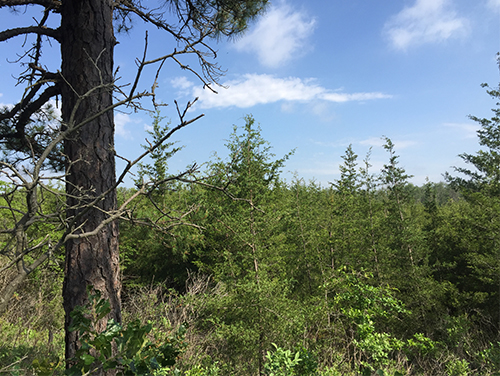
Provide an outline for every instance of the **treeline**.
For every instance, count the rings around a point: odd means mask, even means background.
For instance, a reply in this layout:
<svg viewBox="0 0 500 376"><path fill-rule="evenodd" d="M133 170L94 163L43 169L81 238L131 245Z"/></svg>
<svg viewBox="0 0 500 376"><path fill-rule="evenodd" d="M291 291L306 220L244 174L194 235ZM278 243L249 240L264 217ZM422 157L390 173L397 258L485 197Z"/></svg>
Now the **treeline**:
<svg viewBox="0 0 500 376"><path fill-rule="evenodd" d="M190 322L196 363L217 361L227 375L251 375L265 372L266 351L288 349L309 354L325 374L345 374L383 370L388 374L439 374L460 375L478 371L482 375L500 371L499 323L500 255L499 241L500 209L496 187L499 164L490 163L490 169L472 173L462 169L462 178L447 177L448 183L430 183L418 188L408 182L411 177L399 163L394 144L386 137L387 162L379 173L372 171L369 154L361 160L350 145L345 152L339 178L326 187L297 178L286 184L279 176L290 154L276 158L251 117L247 117L245 127L235 129L228 142L229 159L212 161L199 185L167 185L148 194L156 209L145 201L137 205L133 216L178 224L167 234L125 223L121 228L121 243L126 291L132 292L135 288L160 284L183 295L184 303L197 314ZM147 169L150 179L165 179L164 171L156 171L153 164ZM477 154L486 165L488 156L498 158L493 151ZM482 141L498 134L487 134L483 127ZM479 160L463 155L478 167ZM121 194L125 199L131 192L124 190Z"/></svg>
<svg viewBox="0 0 500 376"><path fill-rule="evenodd" d="M492 375L500 373L500 153L499 113L491 120L473 118L482 124L478 134L482 152L461 156L473 169L458 169L455 176L446 174L446 183L428 183L419 188L410 183L411 176L399 163L394 143L386 137L387 162L380 171L373 171L369 154L360 158L350 145L344 153L339 177L326 187L298 178L286 183L280 175L292 153L276 158L251 116L245 117L245 126L234 129L227 144L229 158L212 160L195 183L170 178L167 161L176 151L170 143L153 152L151 164L141 166L137 181L151 180L153 189L135 201L126 221L120 222L120 246L123 286L124 322L136 319L154 326L153 334L168 339L167 334L184 324L188 329L175 366L157 372L167 375L371 375ZM7 311L0 319L0 372L22 366L40 375L63 371L63 311L61 305L62 255L52 255L45 266L34 271L14 296ZM154 141L166 133L158 116L150 133ZM34 240L56 230L42 225L33 229ZM134 187L118 191L118 199L123 202L136 193ZM57 206L57 201L46 199L42 205ZM4 274L0 291L10 278ZM8 262L0 258L0 267Z"/></svg>

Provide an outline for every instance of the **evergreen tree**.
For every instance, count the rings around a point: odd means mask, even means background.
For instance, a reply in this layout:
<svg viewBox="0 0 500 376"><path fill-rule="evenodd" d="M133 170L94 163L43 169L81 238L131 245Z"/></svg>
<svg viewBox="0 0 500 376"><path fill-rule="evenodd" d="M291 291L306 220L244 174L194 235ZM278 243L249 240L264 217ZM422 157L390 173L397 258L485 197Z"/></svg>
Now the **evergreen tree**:
<svg viewBox="0 0 500 376"><path fill-rule="evenodd" d="M469 205L465 206L467 211L460 218L461 223L459 227L461 232L459 251L453 252L456 256L453 260L457 266L465 267L465 273L459 273L464 283L459 285L462 292L468 295L469 304L478 305L482 308L483 313L494 323L497 331L500 326L500 316L497 311L500 300L499 288L500 284L500 230L500 170L500 101L500 88L493 89L484 84L489 95L497 101L497 108L493 109L493 116L489 119L470 116L472 120L478 122L481 126L477 133L480 146L485 147L474 154L463 153L459 156L473 168L455 168L456 172L463 176L444 175L448 182L455 188L460 191Z"/></svg>
<svg viewBox="0 0 500 376"><path fill-rule="evenodd" d="M98 322L98 331L103 331L109 318L121 322L118 240L119 230L116 218L116 190L113 109L122 103L137 109L143 108L137 100L145 96L154 97L155 81L152 91L135 92L143 68L153 62L143 58L129 92L125 94L123 85L117 86L113 58L116 41L114 30L129 30L134 17L150 24L172 36L180 48L154 61L165 61L171 56L185 69L179 58L181 53L196 54L201 64L202 75L191 68L205 83L216 81L219 72L214 64L208 61L206 55L216 53L207 43L210 38L235 35L244 30L249 20L259 14L267 0L177 1L160 2L160 8L153 9L141 1L86 0L56 0L36 1L3 0L0 4L1 11L9 11L13 8L33 5L42 10L34 26L5 30L1 33L0 42L19 36L27 37L35 36L32 47L23 53L19 53L21 66L25 67L17 82L27 87L20 101L11 108L0 110L0 140L10 146L17 152L36 158L33 168L34 181L26 186L37 186L41 166L64 145L64 156L68 228L79 235L66 239L65 278L63 291L66 316L66 359L73 358L79 346L78 333L68 331L72 321L70 314L76 306L84 306L87 300L86 287L92 285L103 292L105 298L111 301L111 313ZM50 99L58 96L62 99L62 125L49 132L50 143L46 146L47 137L32 138L32 121ZM60 43L61 65L57 72L47 72L42 61L45 38L54 43ZM56 29L48 26L54 18L60 23ZM121 98L114 101L114 94Z"/></svg>
<svg viewBox="0 0 500 376"><path fill-rule="evenodd" d="M365 230L365 235L367 238L367 249L371 250L367 254L369 261L366 267L372 270L376 279L380 281L381 276L380 255L380 222L381 222L379 213L382 213L382 203L377 196L377 178L370 172L371 164L370 165L371 147L364 160L364 167L360 168L360 172L361 188L360 186L361 199L363 203L363 215L366 223ZM368 265L372 265L371 269Z"/></svg>
<svg viewBox="0 0 500 376"><path fill-rule="evenodd" d="M330 198L329 209L332 220L332 226L331 247L333 247L337 260L335 268L348 265L356 269L367 265L370 257L367 251L369 242L368 243L365 230L368 225L367 221L365 201L361 193L361 189L362 183L357 161L358 156L354 152L350 144L342 158L345 162L339 166L340 174L340 178L331 184L333 189L330 193Z"/></svg>
<svg viewBox="0 0 500 376"><path fill-rule="evenodd" d="M470 154L466 153L460 154L461 159L475 169L456 167L455 171L466 176L464 177L458 177L447 174L445 175L449 183L463 192L481 192L492 197L496 197L500 196L500 102L496 102L498 107L492 110L494 114L490 119L470 116L472 120L480 124L481 126L477 133L480 145L486 148L481 149L475 154ZM493 89L484 84L482 86L487 88L487 93L496 100L500 101L500 88Z"/></svg>
<svg viewBox="0 0 500 376"><path fill-rule="evenodd" d="M296 329L293 320L286 319L293 316L293 305L289 304L290 281L287 277L285 263L288 251L285 244L282 223L287 209L281 206L283 189L279 174L290 154L275 160L267 142L262 138L260 129L251 116L247 116L242 131L236 126L227 144L229 155L228 161L217 160L210 165L207 182L213 187L224 188L222 193L219 189L208 189L203 200L207 215L204 246L200 251L200 269L212 275L219 284L220 294L212 303L210 311L216 318L210 318L224 354L219 354L238 369L244 368L247 374L262 374L265 351L270 348L270 344L291 336Z"/></svg>
<svg viewBox="0 0 500 376"><path fill-rule="evenodd" d="M408 179L413 176L407 175L405 169L399 166L398 155L395 154L394 145L390 139L385 137L384 149L389 153L389 163L385 164L381 172L380 179L385 192L385 207L386 213L385 217L387 234L388 240L387 245L389 248L388 252L394 252L394 254L388 256L397 262L390 267L399 265L399 271L404 271L405 275L413 272L417 261L412 237L411 220L405 211L405 204L409 203Z"/></svg>

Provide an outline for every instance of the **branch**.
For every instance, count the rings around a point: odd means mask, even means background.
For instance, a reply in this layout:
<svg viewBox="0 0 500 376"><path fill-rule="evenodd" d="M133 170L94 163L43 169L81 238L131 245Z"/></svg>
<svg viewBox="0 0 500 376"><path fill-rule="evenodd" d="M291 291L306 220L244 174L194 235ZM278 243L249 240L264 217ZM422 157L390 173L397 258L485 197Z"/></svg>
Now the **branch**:
<svg viewBox="0 0 500 376"><path fill-rule="evenodd" d="M124 178L131 168L139 162L146 156L155 150L163 143L172 136L172 134L192 123L204 116L204 114L201 114L194 118L186 121L185 122L184 117L188 109L196 102L197 98L192 102L188 102L184 111L181 117L181 123L171 130L161 139L156 143L149 148L137 158L133 161L128 161L127 165L117 180L117 183L113 189L117 186L122 183ZM181 111L177 108L179 115ZM105 192L106 195L110 192Z"/></svg>
<svg viewBox="0 0 500 376"><path fill-rule="evenodd" d="M27 358L28 358L28 355L26 355L21 358L8 365L3 367L4 368L0 368L0 374L5 372L5 373L9 372L9 373L13 370L15 365L22 362L23 361ZM19 368L15 368L16 370Z"/></svg>
<svg viewBox="0 0 500 376"><path fill-rule="evenodd" d="M40 26L28 26L30 27L25 27L10 29L0 32L0 42L5 41L11 38L22 35L31 34L43 35L51 37L60 42L60 38L61 34L59 29L54 29L46 27Z"/></svg>
<svg viewBox="0 0 500 376"><path fill-rule="evenodd" d="M9 268L20 260L26 255L29 253L50 243L49 235L47 235L40 243L32 247L26 249L15 258L12 260L6 265L0 269L0 274Z"/></svg>
<svg viewBox="0 0 500 376"><path fill-rule="evenodd" d="M177 39L182 39L179 33L172 29L170 25L166 24L163 20L155 18L151 12L146 13L141 10L135 5L130 1L124 0L119 4L115 4L115 9L118 9L124 12L128 12L136 14L140 18L147 23L151 23L159 29L163 29L169 33Z"/></svg>
<svg viewBox="0 0 500 376"><path fill-rule="evenodd" d="M261 209L253 204L252 200L237 197L230 193L227 189L228 184L224 187L221 187L217 186L198 180L193 180L195 181L179 178L178 180L185 183L192 183L197 184L204 187L219 191L223 193L233 201L242 201L248 203L252 209L256 210L264 214L266 213Z"/></svg>
<svg viewBox="0 0 500 376"><path fill-rule="evenodd" d="M121 218L125 211L124 205L114 212L106 212L109 216L92 231L84 233L74 234L78 229L73 227L77 222L78 218L92 208L100 209L97 204L114 190L122 183L124 178L131 168L156 149L176 132L204 116L204 114L199 115L193 119L185 120L188 111L197 99L192 102L188 102L184 110L181 112L176 101L177 111L181 122L156 143L149 148L133 161L127 161L127 165L124 169L114 185L107 190L96 197L86 197L92 200L84 205L78 205L81 211L67 223L67 229L69 229L63 237L60 242L63 243L69 239L79 238L91 236L97 234L99 230L109 223L116 219ZM55 144L67 138L70 134L80 128L93 118L97 118L104 113L130 101L130 98L125 99L107 108L76 125L68 125L68 129L57 136L52 142ZM162 181L178 180L181 181L187 175L197 166L193 166L191 169L175 176L172 176ZM37 176L41 167L41 163L39 160L34 170L34 175ZM140 191L136 194L145 194L148 184L144 184ZM83 96L89 95L95 89L92 89ZM142 96L139 94L131 99ZM77 197L81 201L84 197ZM78 100L75 109L79 106ZM146 96L151 94L141 94Z"/></svg>
<svg viewBox="0 0 500 376"><path fill-rule="evenodd" d="M43 6L50 9L59 10L61 5L61 1L59 0L0 0L0 8L7 6L11 7L16 6L39 5Z"/></svg>
<svg viewBox="0 0 500 376"><path fill-rule="evenodd" d="M48 102L51 98L60 94L61 94L60 86L56 84L57 85L50 86L34 101L27 105L21 114L18 121L16 125L16 129L18 132L26 126L29 121L29 118L37 111L41 109L44 104Z"/></svg>
<svg viewBox="0 0 500 376"><path fill-rule="evenodd" d="M160 61L164 61L168 58L173 58L180 67L190 71L194 74L203 82L206 87L215 92L208 84L209 79L217 84L220 77L224 73L217 64L212 63L207 60L207 56L211 56L215 58L217 54L215 50L203 41L213 35L214 30L209 19L207 19L207 24L211 25L211 27L191 29L188 25L189 21L193 21L189 15L180 29L177 29L170 25L161 17L161 13L155 15L152 11L144 12L142 7L128 0L118 1L114 8L126 13L134 13L144 21L153 25L160 29L170 33L179 43L185 45L180 51L176 49L170 54L149 61L145 61L145 54L141 63L142 66L155 63ZM197 55L203 73L201 74L194 69L182 63L174 56L183 54L193 54ZM183 32L184 27L188 27L189 32ZM184 19L183 15L179 13L180 19Z"/></svg>
<svg viewBox="0 0 500 376"><path fill-rule="evenodd" d="M37 99L25 106L26 100L20 102L9 111L3 114L0 114L0 120L14 117L17 112L21 112L15 124L16 132L12 133L0 134L0 139L13 138L17 138L22 139L25 135L25 128L33 114L41 109L43 105L47 103L49 99L60 94L60 86L56 84L48 87ZM36 85L30 92L27 99L33 97L36 92L37 92L40 85Z"/></svg>

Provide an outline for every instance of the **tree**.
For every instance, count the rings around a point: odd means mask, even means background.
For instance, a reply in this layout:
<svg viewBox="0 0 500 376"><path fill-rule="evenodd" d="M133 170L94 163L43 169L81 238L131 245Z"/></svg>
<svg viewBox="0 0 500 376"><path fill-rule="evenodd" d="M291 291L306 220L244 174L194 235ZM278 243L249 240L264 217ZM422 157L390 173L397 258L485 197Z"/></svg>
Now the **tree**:
<svg viewBox="0 0 500 376"><path fill-rule="evenodd" d="M478 122L481 126L477 133L480 146L484 148L473 154L464 153L459 156L473 168L454 167L461 176L453 176L448 173L444 175L450 185L461 193L467 202L464 206L467 210L460 220L461 241L458 246L459 251L453 261L459 266L465 266L466 273L462 278L462 288L469 293L470 300L474 300L476 304L480 304L493 324L497 333L500 326L500 315L496 317L500 303L500 218L499 214L500 210L500 87L492 88L483 83L489 95L497 101L497 108L492 109L494 115L489 119L470 116L472 120Z"/></svg>
<svg viewBox="0 0 500 376"><path fill-rule="evenodd" d="M404 204L408 202L409 197L408 184L408 179L413 176L407 175L405 169L399 166L398 155L395 154L394 145L390 139L385 137L384 149L389 153L389 163L384 165L381 174L380 179L385 189L386 195L385 207L387 212L386 219L388 230L391 234L388 246L397 253L390 256L398 258L397 263L404 267L405 272L413 272L417 261L414 252L413 236L411 226L411 221L404 212Z"/></svg>
<svg viewBox="0 0 500 376"><path fill-rule="evenodd" d="M24 53L19 61L26 70L18 76L18 83L25 86L25 93L17 104L0 112L0 140L11 152L12 158L2 161L2 172L15 183L25 188L29 209L15 228L22 233L37 214L37 190L43 178L43 168L48 165L60 169L64 166L63 178L65 185L66 217L64 221L65 234L60 241L66 245L64 295L67 330L71 323L70 313L77 306L83 306L86 301L86 286L90 284L103 292L103 297L110 300L112 309L110 314L98 323L102 330L108 318L121 319L117 220L125 210L116 206L116 188L123 180L124 176L137 161L129 161L124 172L116 179L115 164L113 109L121 105L138 110L143 109L141 98L150 97L155 107L155 82L150 90L138 91L139 80L144 67L159 63L158 73L166 60L171 59L198 76L205 85L215 81L220 73L217 66L207 61L207 56L215 56L215 51L207 44L210 38L235 35L244 30L249 20L260 13L268 0L164 1L175 17L169 17L169 12L147 7L139 1L119 0L1 0L0 5L4 10L32 6L41 7L42 13L32 26L10 29L0 32L0 42L19 36L35 37L31 48ZM116 83L113 52L116 42L114 30L130 30L134 17L170 34L180 47L169 53L147 61L147 38L143 58L138 60L138 69L129 89ZM36 120L40 118L47 103L54 97L60 97L62 102L62 122L58 127L40 127ZM61 47L61 66L58 72L51 72L43 65L42 52L46 41L59 43ZM66 331L66 358L72 358L78 345L77 333ZM201 72L182 63L180 57L185 54L194 55L199 59ZM19 168L19 161L29 161L32 165L28 175L34 179L26 179ZM194 121L185 119L186 112L179 111L180 124L171 131L177 130ZM49 18L60 24L57 28L49 27ZM150 146L149 152L157 148L159 144Z"/></svg>
<svg viewBox="0 0 500 376"><path fill-rule="evenodd" d="M348 265L354 265L359 266L366 254L364 247L364 238L361 233L366 217L362 210L364 202L360 194L360 190L361 184L357 161L358 156L354 152L350 144L342 158L345 162L339 166L340 174L340 178L331 184L334 189L331 193L331 198L329 207L333 226L332 231L333 238L331 242L331 246L335 251L337 260L336 267Z"/></svg>
<svg viewBox="0 0 500 376"><path fill-rule="evenodd" d="M178 292L184 292L189 274L197 269L192 263L192 246L197 244L201 235L200 219L196 217L200 205L196 193L198 186L179 181L178 176L169 172L168 162L182 147L174 147L175 142L164 142L150 155L151 163L140 163L136 187L140 188L146 180L153 183L141 198L135 201L131 213L131 220L120 224L120 254L122 262L123 282L129 287L145 284L159 283L168 288L174 287ZM156 144L168 134L170 128L161 124L163 118L158 111L153 118L152 129L147 131L150 137L147 144ZM136 190L132 188L120 190L119 200L125 202ZM148 145L141 145L146 150L150 149Z"/></svg>
<svg viewBox="0 0 500 376"><path fill-rule="evenodd" d="M286 260L290 251L284 243L285 237L284 219L288 214L283 205L283 187L279 175L290 153L276 160L268 143L262 138L260 129L251 116L245 116L245 125L240 133L236 126L227 144L229 152L229 161L217 160L211 164L207 181L217 187L226 187L223 196L219 191L208 189L203 200L206 204L203 209L207 213L204 247L200 253L200 267L202 271L210 273L225 291L213 303L212 313L209 319L220 339L217 350L224 349L224 356L238 358L237 368L246 367L245 374L262 374L265 351L272 341L297 329L288 318L295 309L289 302L290 282L285 270Z"/></svg>
<svg viewBox="0 0 500 376"><path fill-rule="evenodd" d="M492 109L494 116L490 119L473 116L469 116L471 120L475 121L481 125L481 129L477 131L480 145L486 148L486 150L481 149L475 154L464 153L459 155L465 163L473 166L473 169L459 167L455 167L455 171L466 176L464 177L454 177L447 173L445 176L448 182L454 187L465 193L479 192L480 191L492 197L496 196L500 196L500 96L500 88L493 89L484 84L482 86L487 88L487 93L493 98L497 100L497 108Z"/></svg>

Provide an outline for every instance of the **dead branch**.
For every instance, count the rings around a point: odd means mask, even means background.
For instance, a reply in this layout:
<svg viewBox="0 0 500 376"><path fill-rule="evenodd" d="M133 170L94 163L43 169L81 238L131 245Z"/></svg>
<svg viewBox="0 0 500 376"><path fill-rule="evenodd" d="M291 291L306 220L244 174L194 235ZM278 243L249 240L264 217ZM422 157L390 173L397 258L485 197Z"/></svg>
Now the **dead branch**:
<svg viewBox="0 0 500 376"><path fill-rule="evenodd" d="M51 9L57 10L59 9L61 5L61 1L59 0L1 0L0 3L0 8L7 6L9 7L20 6L32 5L33 4L40 5L46 8Z"/></svg>
<svg viewBox="0 0 500 376"><path fill-rule="evenodd" d="M14 37L22 35L33 34L50 37L56 40L56 41L60 41L60 29L54 29L42 26L28 26L30 27L25 27L10 29L0 32L0 42L5 41Z"/></svg>

